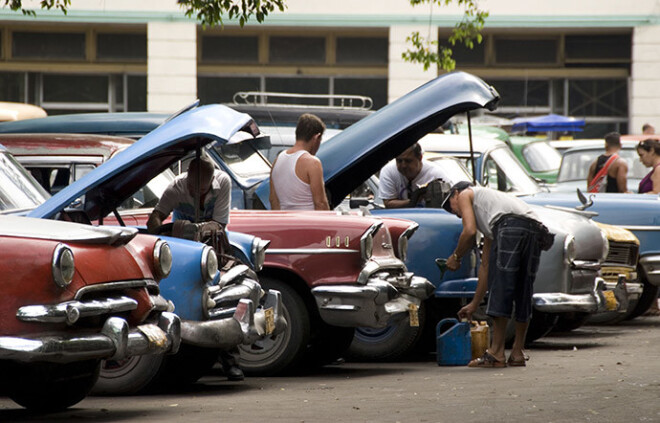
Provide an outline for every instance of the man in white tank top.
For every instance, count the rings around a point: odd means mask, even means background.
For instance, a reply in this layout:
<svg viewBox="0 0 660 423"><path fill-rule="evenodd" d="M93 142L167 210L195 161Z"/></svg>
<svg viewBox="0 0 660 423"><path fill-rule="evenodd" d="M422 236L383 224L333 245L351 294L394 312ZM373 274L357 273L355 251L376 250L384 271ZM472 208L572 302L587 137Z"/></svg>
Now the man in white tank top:
<svg viewBox="0 0 660 423"><path fill-rule="evenodd" d="M329 210L329 205L326 195L321 161L315 155L320 145L325 126L321 119L311 114L302 114L299 119L296 129L296 141L293 147L281 153L276 159L271 170L270 181L270 202L272 210Z"/></svg>
<svg viewBox="0 0 660 423"><path fill-rule="evenodd" d="M474 246L477 229L484 234L484 244L476 291L470 303L459 310L458 317L470 319L488 292L488 302L486 313L493 318L493 335L490 346L484 355L469 362L468 367L489 367L525 366L527 358L523 350L525 338L532 312L533 285L540 259L541 250L547 250L552 243L553 237L539 221L537 216L528 204L512 195L488 188L472 186L469 182L463 181L453 185L442 205L444 209L462 218L463 229L454 252L447 260L447 269L456 270L461 266L461 259ZM515 339L509 358L505 359L505 336L507 324L512 315L515 319Z"/></svg>

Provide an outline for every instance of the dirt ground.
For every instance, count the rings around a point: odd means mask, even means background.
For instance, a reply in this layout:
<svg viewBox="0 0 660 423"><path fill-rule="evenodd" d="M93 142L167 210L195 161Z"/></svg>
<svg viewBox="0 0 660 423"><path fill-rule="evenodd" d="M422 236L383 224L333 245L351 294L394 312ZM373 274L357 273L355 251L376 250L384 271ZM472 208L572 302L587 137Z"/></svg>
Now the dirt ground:
<svg viewBox="0 0 660 423"><path fill-rule="evenodd" d="M660 317L641 317L615 326L586 326L570 333L552 335L536 342L528 351L531 358L526 368L470 369L466 367L439 367L433 357L405 363L348 363L326 367L310 375L291 377L249 378L242 382L229 382L216 373L206 376L197 384L185 390L165 395L125 397L89 397L66 412L38 416L22 409L7 398L0 398L0 421L151 422L394 422L660 422Z"/></svg>

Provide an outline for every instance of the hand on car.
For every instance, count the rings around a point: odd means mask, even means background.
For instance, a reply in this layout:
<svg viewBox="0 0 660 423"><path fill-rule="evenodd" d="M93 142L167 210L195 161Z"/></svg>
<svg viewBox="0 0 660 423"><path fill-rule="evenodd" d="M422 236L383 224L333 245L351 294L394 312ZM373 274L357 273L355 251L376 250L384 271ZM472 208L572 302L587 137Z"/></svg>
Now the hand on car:
<svg viewBox="0 0 660 423"><path fill-rule="evenodd" d="M457 314L458 314L459 319L466 319L470 321L472 320L472 316L478 307L471 302L465 306L460 309Z"/></svg>

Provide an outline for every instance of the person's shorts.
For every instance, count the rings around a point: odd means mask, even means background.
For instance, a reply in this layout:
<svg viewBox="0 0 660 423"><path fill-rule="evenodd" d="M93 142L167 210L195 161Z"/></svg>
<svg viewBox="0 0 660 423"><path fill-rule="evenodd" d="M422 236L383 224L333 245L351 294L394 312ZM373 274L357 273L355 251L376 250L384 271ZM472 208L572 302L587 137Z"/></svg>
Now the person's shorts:
<svg viewBox="0 0 660 423"><path fill-rule="evenodd" d="M494 317L511 317L515 310L515 320L519 322L526 322L530 320L532 312L532 305L533 285L539 263L541 250L537 241L538 233L537 221L513 215L506 215L498 220L493 229L494 239L492 243L489 260L488 279L488 298L487 315Z"/></svg>

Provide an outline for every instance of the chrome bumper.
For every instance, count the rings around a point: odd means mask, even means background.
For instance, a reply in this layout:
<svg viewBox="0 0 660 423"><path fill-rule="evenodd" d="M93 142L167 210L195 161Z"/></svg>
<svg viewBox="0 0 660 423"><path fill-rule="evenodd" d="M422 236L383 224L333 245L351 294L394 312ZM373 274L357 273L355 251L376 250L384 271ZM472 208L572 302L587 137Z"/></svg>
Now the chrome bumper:
<svg viewBox="0 0 660 423"><path fill-rule="evenodd" d="M405 272L403 276L391 276L387 277L380 275L371 278L363 285L320 286L312 289L312 293L315 298L322 319L327 323L334 326L353 327L383 328L398 318L403 318L411 309L415 309L425 299L432 295L435 288L427 279L415 276Z"/></svg>
<svg viewBox="0 0 660 423"><path fill-rule="evenodd" d="M656 286L660 286L660 254L653 254L640 257L639 262L649 283Z"/></svg>
<svg viewBox="0 0 660 423"><path fill-rule="evenodd" d="M126 320L118 317L112 317L108 318L99 333L87 334L79 332L74 334L58 335L54 334L34 337L0 337L0 359L15 360L25 362L43 361L61 363L92 359L112 359L117 360L136 355L167 353L177 353L180 342L181 325L179 317L169 312L162 312L157 324L143 324L131 329Z"/></svg>
<svg viewBox="0 0 660 423"><path fill-rule="evenodd" d="M249 345L260 339L283 332L287 324L282 313L282 303L281 292L274 290L270 290L264 294L259 284L255 280L245 279L241 283L217 289L208 290L207 302L214 307L207 311L207 315L210 320L204 321L182 320L181 331L182 342L206 348L215 348L223 350L229 350L241 344ZM235 304L238 299L238 305L225 307L228 303Z"/></svg>
<svg viewBox="0 0 660 423"><path fill-rule="evenodd" d="M605 282L601 277L595 278L593 289L590 293L580 294L554 293L538 293L533 295L533 300L534 308L540 311L549 313L578 312L594 313L598 312L607 311L607 299L604 293L605 286ZM625 291L619 291L619 295L625 297Z"/></svg>

